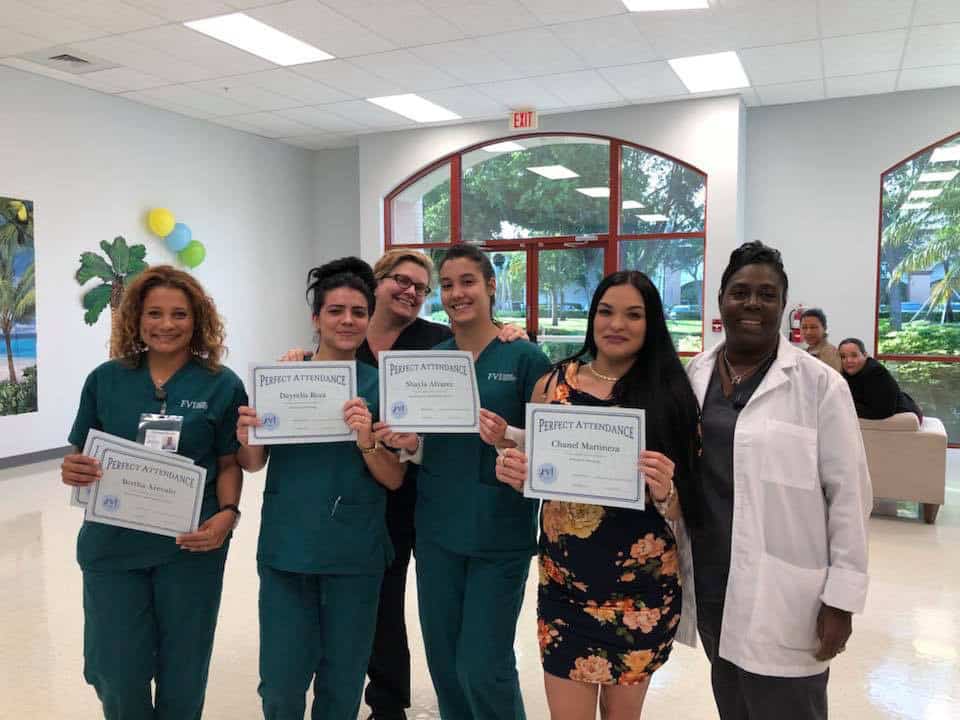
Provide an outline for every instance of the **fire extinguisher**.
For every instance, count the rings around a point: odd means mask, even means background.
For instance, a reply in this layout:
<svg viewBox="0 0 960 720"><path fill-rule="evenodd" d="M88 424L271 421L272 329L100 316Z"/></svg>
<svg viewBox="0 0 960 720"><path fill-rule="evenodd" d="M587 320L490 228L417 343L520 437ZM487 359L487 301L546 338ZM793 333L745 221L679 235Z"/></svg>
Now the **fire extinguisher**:
<svg viewBox="0 0 960 720"><path fill-rule="evenodd" d="M801 330L800 329L802 315L805 309L801 303L793 307L789 314L790 333L789 338L791 342L796 343L802 342Z"/></svg>

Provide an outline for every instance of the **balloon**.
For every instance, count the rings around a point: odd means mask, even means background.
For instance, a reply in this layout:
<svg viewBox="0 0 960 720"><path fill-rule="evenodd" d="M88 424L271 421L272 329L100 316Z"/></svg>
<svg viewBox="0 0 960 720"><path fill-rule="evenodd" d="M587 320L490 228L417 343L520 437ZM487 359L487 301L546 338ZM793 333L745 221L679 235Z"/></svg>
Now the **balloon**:
<svg viewBox="0 0 960 720"><path fill-rule="evenodd" d="M177 222L173 230L165 238L166 244L171 252L178 253L186 248L190 243L192 239L192 231L186 224Z"/></svg>
<svg viewBox="0 0 960 720"><path fill-rule="evenodd" d="M205 258L205 246L200 242L196 240L192 240L183 250L179 252L178 256L181 262L190 268L194 268L201 264Z"/></svg>
<svg viewBox="0 0 960 720"><path fill-rule="evenodd" d="M150 230L159 237L165 237L172 232L175 226L175 218L172 212L164 208L156 208L149 211L147 220Z"/></svg>

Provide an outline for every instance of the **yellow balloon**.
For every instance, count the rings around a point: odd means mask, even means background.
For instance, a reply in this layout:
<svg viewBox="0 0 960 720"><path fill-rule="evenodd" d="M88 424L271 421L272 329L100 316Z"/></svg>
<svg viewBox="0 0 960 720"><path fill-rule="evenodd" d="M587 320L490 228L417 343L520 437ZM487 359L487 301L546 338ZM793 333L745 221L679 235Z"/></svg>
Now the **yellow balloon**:
<svg viewBox="0 0 960 720"><path fill-rule="evenodd" d="M174 229L176 222L175 218L172 212L165 208L156 208L149 211L147 220L150 230L159 237L164 237L170 234Z"/></svg>

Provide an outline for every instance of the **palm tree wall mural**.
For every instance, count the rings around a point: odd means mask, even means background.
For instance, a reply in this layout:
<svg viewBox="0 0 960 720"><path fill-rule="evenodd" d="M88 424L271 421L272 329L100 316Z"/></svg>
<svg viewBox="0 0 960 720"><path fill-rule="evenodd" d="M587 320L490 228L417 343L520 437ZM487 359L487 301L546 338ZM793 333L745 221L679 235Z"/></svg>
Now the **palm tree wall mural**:
<svg viewBox="0 0 960 720"><path fill-rule="evenodd" d="M119 308L125 289L133 279L149 266L143 261L147 250L143 244L128 246L124 237L118 236L111 242L104 240L99 244L105 255L87 251L81 254L80 266L75 275L77 281L81 286L94 279L101 281L83 294L82 303L85 310L84 321L89 325L95 324L105 308L110 307L111 317L110 358L117 357L119 353L118 338Z"/></svg>
<svg viewBox="0 0 960 720"><path fill-rule="evenodd" d="M6 357L6 367L0 370L0 416L37 411L36 368L36 342L35 319L36 299L34 249L34 207L32 201L5 197L0 197L0 332Z"/></svg>

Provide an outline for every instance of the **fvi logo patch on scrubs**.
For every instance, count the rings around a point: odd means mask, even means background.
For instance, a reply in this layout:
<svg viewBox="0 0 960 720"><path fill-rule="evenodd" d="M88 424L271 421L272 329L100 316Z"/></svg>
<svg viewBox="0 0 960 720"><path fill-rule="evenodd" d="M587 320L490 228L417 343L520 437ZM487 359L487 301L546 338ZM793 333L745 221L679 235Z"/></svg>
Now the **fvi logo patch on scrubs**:
<svg viewBox="0 0 960 720"><path fill-rule="evenodd" d="M103 496L101 503L103 510L109 512L117 512L120 508L120 498L115 495L108 494Z"/></svg>
<svg viewBox="0 0 960 720"><path fill-rule="evenodd" d="M515 373L490 372L487 377L488 381L515 382L517 379Z"/></svg>
<svg viewBox="0 0 960 720"><path fill-rule="evenodd" d="M279 419L276 414L272 413L268 413L263 416L262 423L263 428L267 430L275 430L279 425Z"/></svg>
<svg viewBox="0 0 960 720"><path fill-rule="evenodd" d="M406 403L402 400L398 400L393 403L391 407L391 416L398 419L402 419L407 415L408 411Z"/></svg>
<svg viewBox="0 0 960 720"><path fill-rule="evenodd" d="M537 474L538 480L545 484L551 484L555 482L557 478L557 468L551 463L543 463L537 467Z"/></svg>

